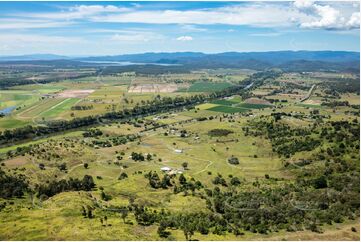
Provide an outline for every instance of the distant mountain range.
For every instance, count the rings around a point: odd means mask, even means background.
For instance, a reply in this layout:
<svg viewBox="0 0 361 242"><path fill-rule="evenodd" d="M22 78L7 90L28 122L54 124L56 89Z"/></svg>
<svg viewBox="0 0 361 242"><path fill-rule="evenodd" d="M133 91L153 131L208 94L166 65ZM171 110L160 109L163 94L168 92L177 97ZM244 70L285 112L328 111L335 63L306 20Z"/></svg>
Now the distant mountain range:
<svg viewBox="0 0 361 242"><path fill-rule="evenodd" d="M0 61L24 61L41 60L54 60L67 59L71 59L70 57L52 54L31 54L29 55L10 56L0 56Z"/></svg>
<svg viewBox="0 0 361 242"><path fill-rule="evenodd" d="M269 52L228 52L213 54L206 54L199 52L186 52L164 53L153 53L133 54L109 56L102 56L81 58L80 60L95 61L99 60L106 61L124 61L150 63L175 63L186 64L195 61L219 61L234 62L248 60L253 60L278 64L284 63L290 61L302 60L311 61L341 62L358 61L360 58L360 52L336 51L271 51Z"/></svg>
<svg viewBox="0 0 361 242"><path fill-rule="evenodd" d="M176 64L188 70L192 69L209 68L241 68L258 70L268 68L280 68L288 70L306 71L325 70L347 71L358 72L359 68L360 56L360 52L338 51L272 51L268 52L228 52L213 54L207 54L199 52L149 53L106 56L98 56L77 58L50 54L42 54L15 56L0 56L0 62L7 62L49 61L57 61L62 60L80 64L86 62L124 62L150 64ZM136 69L140 67L133 67Z"/></svg>
<svg viewBox="0 0 361 242"><path fill-rule="evenodd" d="M16 61L39 60L54 60L67 59L83 61L124 61L146 63L158 63L162 62L169 63L169 62L176 63L180 62L183 63L187 63L187 59L202 59L206 60L223 59L228 61L241 60L255 60L275 63L278 64L290 61L301 60L316 61L339 62L343 62L356 61L360 59L360 52L340 51L270 51L268 52L228 52L213 54L207 54L199 52L159 52L157 53L153 52L138 54L130 54L107 56L94 56L78 58L52 54L36 54L13 56L0 56L0 61Z"/></svg>

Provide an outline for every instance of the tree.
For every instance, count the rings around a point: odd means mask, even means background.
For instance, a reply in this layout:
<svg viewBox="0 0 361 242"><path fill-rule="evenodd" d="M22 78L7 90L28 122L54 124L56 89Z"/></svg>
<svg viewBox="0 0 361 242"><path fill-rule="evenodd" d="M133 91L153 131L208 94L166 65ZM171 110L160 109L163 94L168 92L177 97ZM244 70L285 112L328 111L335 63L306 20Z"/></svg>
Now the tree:
<svg viewBox="0 0 361 242"><path fill-rule="evenodd" d="M167 238L170 234L170 232L166 231L166 229L167 227L165 222L163 221L161 221L159 226L157 230L157 232L159 236L159 237L163 238Z"/></svg>
<svg viewBox="0 0 361 242"><path fill-rule="evenodd" d="M179 177L179 180L180 184L183 184L181 185L186 184L187 181L184 175L182 173Z"/></svg>
<svg viewBox="0 0 361 242"><path fill-rule="evenodd" d="M239 161L237 157L232 156L232 157L229 158L228 161L230 164L237 165L239 164Z"/></svg>
<svg viewBox="0 0 361 242"><path fill-rule="evenodd" d="M165 174L162 179L161 183L161 187L165 189L169 188L168 187L168 186L172 186L170 176L166 174Z"/></svg>
<svg viewBox="0 0 361 242"><path fill-rule="evenodd" d="M124 172L122 172L119 177L118 180L122 180L128 178L128 175Z"/></svg>
<svg viewBox="0 0 361 242"><path fill-rule="evenodd" d="M146 158L148 162L149 161L152 160L152 155L148 153Z"/></svg>
<svg viewBox="0 0 361 242"><path fill-rule="evenodd" d="M58 165L59 170L64 171L68 170L67 169L66 163L61 163L63 164Z"/></svg>
<svg viewBox="0 0 361 242"><path fill-rule="evenodd" d="M183 161L182 166L184 169L185 170L187 170L188 166L188 163L186 162L184 162Z"/></svg>
<svg viewBox="0 0 361 242"><path fill-rule="evenodd" d="M84 178L83 177L81 184L82 182L82 186L84 190L89 191L93 189L94 187L95 189L95 184L93 179L92 176L88 175L85 175Z"/></svg>
<svg viewBox="0 0 361 242"><path fill-rule="evenodd" d="M193 236L196 229L196 228L195 224L190 220L193 218L189 217L184 217L181 222L181 226L180 226L183 231L183 232L185 236L186 240L191 240L192 235Z"/></svg>
<svg viewBox="0 0 361 242"><path fill-rule="evenodd" d="M84 206L82 206L82 215L85 219L87 215L86 210Z"/></svg>
<svg viewBox="0 0 361 242"><path fill-rule="evenodd" d="M42 162L41 164L40 162L39 167L41 170L45 170L45 166Z"/></svg>
<svg viewBox="0 0 361 242"><path fill-rule="evenodd" d="M240 179L237 177L233 177L230 182L232 184L230 185L237 186L241 184L241 183Z"/></svg>
<svg viewBox="0 0 361 242"><path fill-rule="evenodd" d="M120 211L121 217L124 223L126 222L125 219L127 218L128 214L128 209L124 208L123 207Z"/></svg>
<svg viewBox="0 0 361 242"><path fill-rule="evenodd" d="M89 207L88 206L87 217L91 219L92 217L93 219L92 209L93 208Z"/></svg>
<svg viewBox="0 0 361 242"><path fill-rule="evenodd" d="M105 201L107 201L111 200L111 196L107 194L103 191L101 193L101 199Z"/></svg>
<svg viewBox="0 0 361 242"><path fill-rule="evenodd" d="M321 177L314 179L313 185L316 189L327 188L328 184L327 186L327 180L325 176L321 176Z"/></svg>
<svg viewBox="0 0 361 242"><path fill-rule="evenodd" d="M89 167L88 163L84 163L84 168L87 169L88 169L88 165Z"/></svg>

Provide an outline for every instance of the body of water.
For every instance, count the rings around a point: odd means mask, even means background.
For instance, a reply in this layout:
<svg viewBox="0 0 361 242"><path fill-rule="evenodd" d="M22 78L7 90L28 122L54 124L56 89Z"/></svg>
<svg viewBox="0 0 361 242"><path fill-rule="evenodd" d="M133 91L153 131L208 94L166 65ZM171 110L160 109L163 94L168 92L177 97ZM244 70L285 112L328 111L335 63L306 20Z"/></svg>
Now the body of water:
<svg viewBox="0 0 361 242"><path fill-rule="evenodd" d="M1 110L0 109L0 114L7 115L11 113L12 111L16 109L16 106L13 106L5 108Z"/></svg>

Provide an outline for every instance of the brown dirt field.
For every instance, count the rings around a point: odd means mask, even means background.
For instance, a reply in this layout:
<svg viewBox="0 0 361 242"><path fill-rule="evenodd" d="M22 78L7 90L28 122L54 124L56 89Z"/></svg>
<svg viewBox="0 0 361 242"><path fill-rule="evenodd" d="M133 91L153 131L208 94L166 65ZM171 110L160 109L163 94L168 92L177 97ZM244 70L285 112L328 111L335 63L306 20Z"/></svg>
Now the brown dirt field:
<svg viewBox="0 0 361 242"><path fill-rule="evenodd" d="M175 92L178 88L179 87L175 84L136 84L129 87L128 93L166 93Z"/></svg>
<svg viewBox="0 0 361 242"><path fill-rule="evenodd" d="M278 95L283 96L287 96L293 98L302 98L306 95L302 94L290 94L282 93Z"/></svg>
<svg viewBox="0 0 361 242"><path fill-rule="evenodd" d="M265 100L256 98L248 98L250 99L246 99L245 102L251 104L261 104L268 105L272 105L271 103Z"/></svg>
<svg viewBox="0 0 361 242"><path fill-rule="evenodd" d="M311 100L309 99L303 102L305 104L316 105L320 105L321 103L321 101L319 100Z"/></svg>
<svg viewBox="0 0 361 242"><path fill-rule="evenodd" d="M82 98L86 97L90 94L94 92L96 90L89 89L85 89L87 90L66 90L58 94L57 97L64 98Z"/></svg>
<svg viewBox="0 0 361 242"><path fill-rule="evenodd" d="M5 165L8 167L16 167L24 165L29 162L27 158L23 156L18 156L20 157L17 157L13 159L7 160L5 161Z"/></svg>

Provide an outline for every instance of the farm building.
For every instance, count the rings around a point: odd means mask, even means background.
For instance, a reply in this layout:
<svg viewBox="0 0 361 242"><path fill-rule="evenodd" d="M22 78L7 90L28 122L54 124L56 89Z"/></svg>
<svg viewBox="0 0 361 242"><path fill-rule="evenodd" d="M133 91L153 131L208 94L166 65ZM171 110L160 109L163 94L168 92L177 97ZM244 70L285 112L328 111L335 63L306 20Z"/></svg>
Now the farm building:
<svg viewBox="0 0 361 242"><path fill-rule="evenodd" d="M173 150L177 153L183 153L183 151L184 150L178 149Z"/></svg>
<svg viewBox="0 0 361 242"><path fill-rule="evenodd" d="M172 169L173 168L167 167L162 167L160 170L164 172L170 172Z"/></svg>

